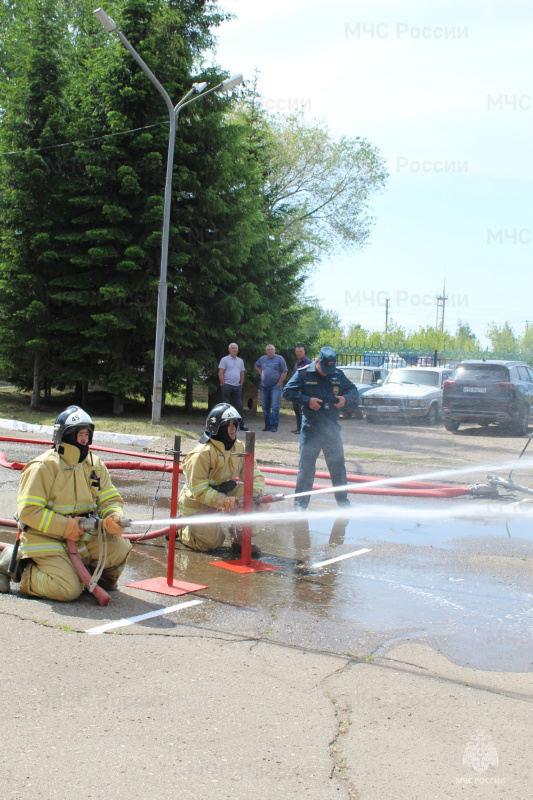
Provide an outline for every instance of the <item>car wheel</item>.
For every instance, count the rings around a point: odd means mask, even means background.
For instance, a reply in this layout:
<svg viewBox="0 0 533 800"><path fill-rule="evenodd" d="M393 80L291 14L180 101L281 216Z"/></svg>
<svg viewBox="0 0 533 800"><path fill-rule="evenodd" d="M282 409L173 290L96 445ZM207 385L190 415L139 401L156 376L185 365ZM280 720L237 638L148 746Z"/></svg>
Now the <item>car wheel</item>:
<svg viewBox="0 0 533 800"><path fill-rule="evenodd" d="M374 424L376 421L376 417L372 415L368 414L366 414L366 419L367 423Z"/></svg>
<svg viewBox="0 0 533 800"><path fill-rule="evenodd" d="M433 426L437 423L438 419L438 407L436 404L432 404L429 409L428 413L424 418L425 423L428 425Z"/></svg>
<svg viewBox="0 0 533 800"><path fill-rule="evenodd" d="M346 411L348 410L343 409L342 414L345 419L351 419L353 415L351 411Z"/></svg>
<svg viewBox="0 0 533 800"><path fill-rule="evenodd" d="M512 431L515 435L519 435L521 436L526 434L528 430L529 422L529 407L525 404L521 409L517 420L515 424L512 429Z"/></svg>
<svg viewBox="0 0 533 800"><path fill-rule="evenodd" d="M452 432L456 432L459 428L460 423L452 420L447 420L445 421L444 422L444 426L446 430Z"/></svg>
<svg viewBox="0 0 533 800"><path fill-rule="evenodd" d="M358 408L355 412L355 418L359 420L362 420L364 417L362 410Z"/></svg>

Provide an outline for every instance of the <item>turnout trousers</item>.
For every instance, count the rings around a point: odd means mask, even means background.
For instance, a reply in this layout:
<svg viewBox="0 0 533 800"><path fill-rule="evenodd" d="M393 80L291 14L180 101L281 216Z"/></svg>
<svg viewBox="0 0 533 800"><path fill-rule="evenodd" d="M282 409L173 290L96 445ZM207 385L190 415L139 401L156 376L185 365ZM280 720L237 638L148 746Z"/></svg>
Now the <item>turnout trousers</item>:
<svg viewBox="0 0 533 800"><path fill-rule="evenodd" d="M304 416L300 436L300 455L296 487L296 493L309 491L313 488L317 458L322 450L330 475L333 486L345 486L347 482L344 454L340 426L336 421L329 421L322 423L315 422L308 423ZM340 505L345 505L349 503L346 489L335 493L336 502ZM295 508L307 509L310 497L306 496L299 498L295 498Z"/></svg>
<svg viewBox="0 0 533 800"><path fill-rule="evenodd" d="M20 590L23 594L60 601L71 601L77 599L85 588L71 561L65 545L64 552L58 551L48 555L34 556L26 563L20 582ZM101 578L110 584L116 584L124 568L126 560L132 546L130 542L120 537L115 537L105 534L107 541L107 556L105 566ZM96 567L99 559L99 546L97 537L92 537L88 542L81 541L77 543L80 556L86 567Z"/></svg>
<svg viewBox="0 0 533 800"><path fill-rule="evenodd" d="M220 522L221 514L216 513L212 514L213 520L212 524L193 525L185 527L177 531L180 541L187 547L195 551L206 552L213 550L220 547L224 544L225 536ZM210 507L203 505L199 508L197 503L193 500L185 499L179 506L180 514L184 517L197 514L205 513ZM236 498L242 498L244 493L244 487L242 483L239 483L236 488L228 492L226 496L232 496Z"/></svg>

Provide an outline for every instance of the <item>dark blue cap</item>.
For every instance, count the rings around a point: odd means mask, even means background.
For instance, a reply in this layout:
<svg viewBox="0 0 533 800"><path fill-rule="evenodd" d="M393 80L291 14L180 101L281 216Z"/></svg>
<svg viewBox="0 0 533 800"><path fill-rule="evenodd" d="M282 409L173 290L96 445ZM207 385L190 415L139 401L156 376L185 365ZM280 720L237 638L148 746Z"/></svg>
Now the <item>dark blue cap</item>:
<svg viewBox="0 0 533 800"><path fill-rule="evenodd" d="M331 346L325 346L320 351L318 359L321 368L324 373L330 375L334 374L336 370L336 352Z"/></svg>

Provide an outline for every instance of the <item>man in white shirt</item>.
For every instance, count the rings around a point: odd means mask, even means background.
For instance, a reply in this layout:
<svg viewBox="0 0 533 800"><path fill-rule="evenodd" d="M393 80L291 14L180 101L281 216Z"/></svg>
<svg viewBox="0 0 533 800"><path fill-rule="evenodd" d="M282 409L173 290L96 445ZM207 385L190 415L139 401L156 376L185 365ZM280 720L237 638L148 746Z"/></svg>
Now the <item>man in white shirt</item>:
<svg viewBox="0 0 533 800"><path fill-rule="evenodd" d="M234 407L241 417L239 429L245 431L249 430L244 423L244 419L242 403L242 388L244 381L245 370L243 361L238 355L238 346L235 342L228 345L229 354L220 360L218 371L223 403L227 403Z"/></svg>

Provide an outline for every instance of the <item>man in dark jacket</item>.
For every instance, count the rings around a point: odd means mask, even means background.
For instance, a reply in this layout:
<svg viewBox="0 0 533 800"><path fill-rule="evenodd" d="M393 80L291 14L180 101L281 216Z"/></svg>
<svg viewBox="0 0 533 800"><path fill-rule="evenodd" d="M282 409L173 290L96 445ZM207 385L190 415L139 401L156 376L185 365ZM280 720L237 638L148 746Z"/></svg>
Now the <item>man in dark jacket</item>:
<svg viewBox="0 0 533 800"><path fill-rule="evenodd" d="M292 376L301 368L310 364L311 360L306 356L304 346L298 345L295 349L295 353L297 360L294 365L292 372ZM293 403L293 408L296 419L296 429L291 432L300 434L302 417L301 406L299 403Z"/></svg>
<svg viewBox="0 0 533 800"><path fill-rule="evenodd" d="M345 404L357 398L357 390L355 386L336 365L336 353L332 347L323 347L317 359L308 366L296 371L287 384L283 392L283 397L294 403L300 403L302 407L302 424L300 436L300 456L296 489L296 493L306 492L312 489L318 455L323 451L327 466L334 486L345 486L347 482L344 454L340 426L338 422L340 411ZM335 492L336 503L341 506L349 505L347 490ZM306 509L309 503L309 496L295 497L295 508Z"/></svg>

